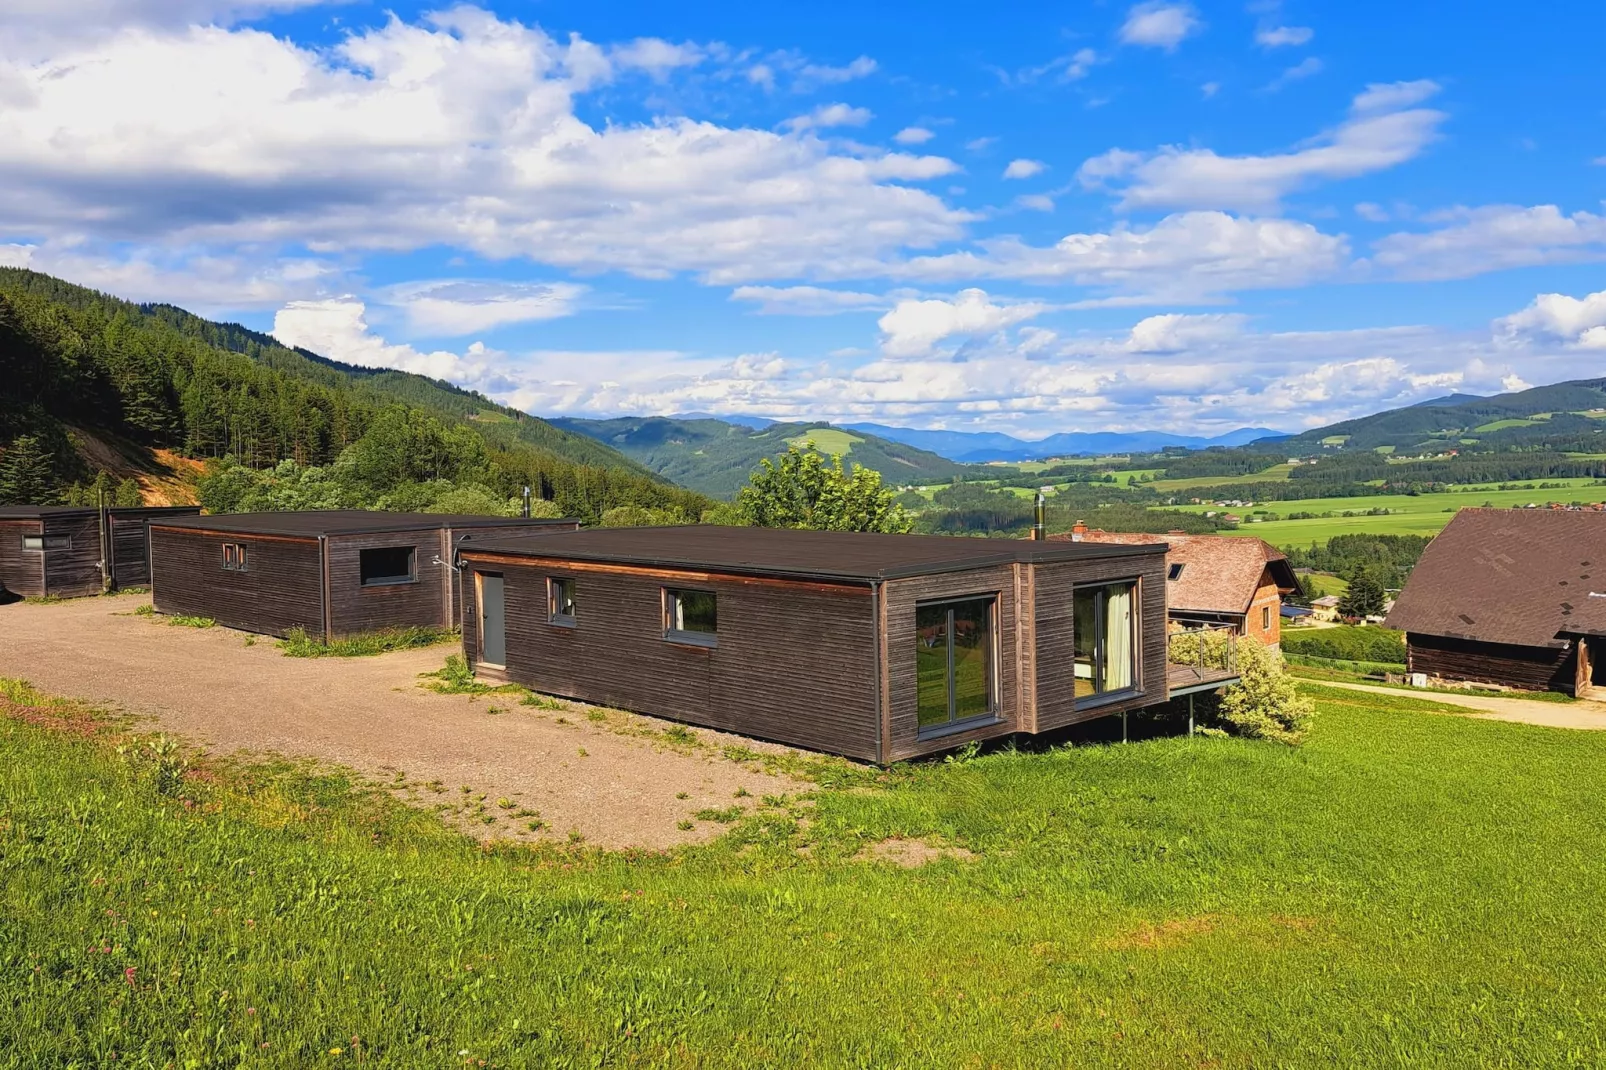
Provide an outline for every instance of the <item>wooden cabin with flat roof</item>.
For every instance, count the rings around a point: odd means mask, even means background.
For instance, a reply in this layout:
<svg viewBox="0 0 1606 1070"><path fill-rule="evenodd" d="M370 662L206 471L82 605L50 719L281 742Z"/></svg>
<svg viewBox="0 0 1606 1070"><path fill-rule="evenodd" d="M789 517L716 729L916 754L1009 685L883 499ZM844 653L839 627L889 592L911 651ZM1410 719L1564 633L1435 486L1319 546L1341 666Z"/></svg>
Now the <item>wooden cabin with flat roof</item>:
<svg viewBox="0 0 1606 1070"><path fill-rule="evenodd" d="M460 548L473 540L577 529L578 521L349 510L231 514L177 519L151 525L152 601L159 612L211 618L230 628L281 636L297 628L326 641L391 628L415 626L455 627L459 616L461 582L453 563Z"/></svg>
<svg viewBox="0 0 1606 1070"><path fill-rule="evenodd" d="M198 506L109 508L103 512L95 507L52 506L0 506L0 591L19 597L75 597L100 594L105 590L149 585L150 579L149 556L149 523L199 514Z"/></svg>
<svg viewBox="0 0 1606 1070"><path fill-rule="evenodd" d="M1042 732L1168 701L1165 545L1114 545L705 526L587 530L528 538L479 539L462 547L465 654L482 679L520 683L534 690L873 761L890 762L1009 734Z"/></svg>

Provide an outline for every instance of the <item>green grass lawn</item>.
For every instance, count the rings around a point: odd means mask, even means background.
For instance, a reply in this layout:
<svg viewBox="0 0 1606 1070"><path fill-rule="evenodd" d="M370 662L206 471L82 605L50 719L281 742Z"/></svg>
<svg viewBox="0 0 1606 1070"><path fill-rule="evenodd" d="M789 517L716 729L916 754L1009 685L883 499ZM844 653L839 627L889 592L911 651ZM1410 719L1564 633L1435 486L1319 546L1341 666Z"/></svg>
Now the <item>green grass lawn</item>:
<svg viewBox="0 0 1606 1070"><path fill-rule="evenodd" d="M825 455L840 455L845 457L850 454L854 445L864 441L862 437L834 428L816 428L786 440L787 444L801 447L806 443L812 441L816 450Z"/></svg>
<svg viewBox="0 0 1606 1070"><path fill-rule="evenodd" d="M1437 715L1409 700L1321 689L1313 738L1301 748L1206 737L1051 749L840 775L798 824L798 805L775 799L716 843L659 854L478 846L338 775L280 768L215 768L164 796L156 776L75 732L74 711L28 703L0 721L0 1032L11 1066L560 1066L1595 1067L1606 1061L1606 954L1598 937L1606 904L1606 736ZM865 844L901 835L972 851L913 869L854 860Z"/></svg>
<svg viewBox="0 0 1606 1070"><path fill-rule="evenodd" d="M1327 573L1309 573L1302 577L1316 597L1331 595L1337 595L1341 596L1348 591L1348 582L1340 576Z"/></svg>

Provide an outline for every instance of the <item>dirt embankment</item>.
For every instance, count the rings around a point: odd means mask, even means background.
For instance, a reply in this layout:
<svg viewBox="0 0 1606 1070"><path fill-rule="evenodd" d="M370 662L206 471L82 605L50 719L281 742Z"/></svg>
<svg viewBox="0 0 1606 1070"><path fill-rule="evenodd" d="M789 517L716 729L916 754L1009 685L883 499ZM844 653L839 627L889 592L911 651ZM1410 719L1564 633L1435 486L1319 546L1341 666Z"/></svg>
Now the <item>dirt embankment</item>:
<svg viewBox="0 0 1606 1070"><path fill-rule="evenodd" d="M197 503L196 483L204 468L203 462L181 456L168 449L152 450L133 442L103 432L74 427L68 433L80 457L91 471L106 471L114 480L133 478L140 486L142 503L147 506L192 505Z"/></svg>

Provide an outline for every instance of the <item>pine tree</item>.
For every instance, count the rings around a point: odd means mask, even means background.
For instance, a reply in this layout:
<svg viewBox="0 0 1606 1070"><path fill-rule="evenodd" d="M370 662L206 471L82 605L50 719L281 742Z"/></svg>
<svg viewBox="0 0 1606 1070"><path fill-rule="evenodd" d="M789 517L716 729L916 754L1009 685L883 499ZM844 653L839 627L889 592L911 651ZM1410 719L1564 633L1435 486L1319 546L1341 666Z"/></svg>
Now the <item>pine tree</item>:
<svg viewBox="0 0 1606 1070"><path fill-rule="evenodd" d="M1350 582L1348 590L1339 603L1338 610L1343 616L1361 618L1383 615L1386 594L1382 585L1372 574L1370 570L1363 569L1357 572Z"/></svg>
<svg viewBox="0 0 1606 1070"><path fill-rule="evenodd" d="M0 505L42 505L53 504L59 499L59 486L54 474L52 458L36 437L24 435L15 439L0 457Z"/></svg>

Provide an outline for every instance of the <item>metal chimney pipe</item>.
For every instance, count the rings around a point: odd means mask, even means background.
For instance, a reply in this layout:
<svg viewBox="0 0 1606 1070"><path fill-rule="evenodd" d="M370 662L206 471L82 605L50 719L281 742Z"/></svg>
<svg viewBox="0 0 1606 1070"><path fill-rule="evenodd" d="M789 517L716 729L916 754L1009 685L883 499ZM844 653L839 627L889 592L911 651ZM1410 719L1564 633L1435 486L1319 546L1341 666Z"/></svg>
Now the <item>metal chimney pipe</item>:
<svg viewBox="0 0 1606 1070"><path fill-rule="evenodd" d="M531 487L527 485L522 488L522 518L529 519L531 516L531 500L532 496Z"/></svg>
<svg viewBox="0 0 1606 1070"><path fill-rule="evenodd" d="M1044 494L1040 489L1035 496L1034 519L1031 538L1035 541L1043 541L1046 537L1045 523L1046 513L1046 499Z"/></svg>

